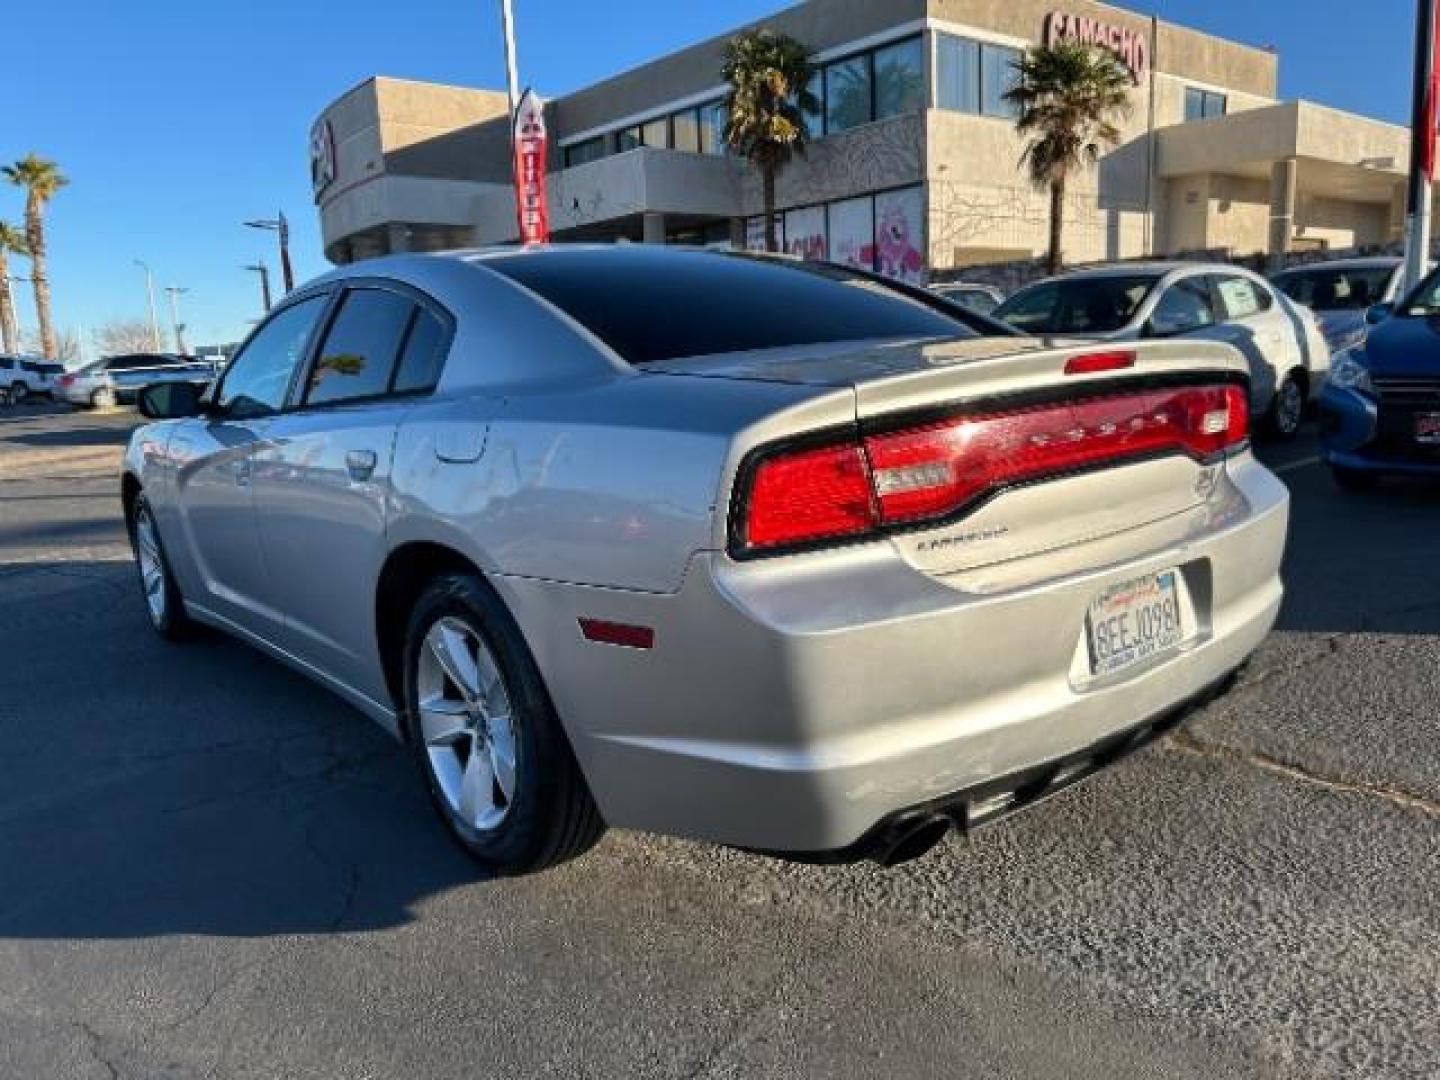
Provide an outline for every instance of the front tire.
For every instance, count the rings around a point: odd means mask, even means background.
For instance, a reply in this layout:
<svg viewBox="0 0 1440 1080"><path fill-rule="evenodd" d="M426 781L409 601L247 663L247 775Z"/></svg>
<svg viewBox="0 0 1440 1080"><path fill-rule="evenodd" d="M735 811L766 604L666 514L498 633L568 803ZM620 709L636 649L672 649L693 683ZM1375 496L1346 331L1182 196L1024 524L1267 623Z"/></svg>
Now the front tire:
<svg viewBox="0 0 1440 1080"><path fill-rule="evenodd" d="M1286 375L1277 388L1266 416L1266 428L1268 433L1279 440L1288 441L1296 438L1303 420L1306 402L1305 384L1292 372Z"/></svg>
<svg viewBox="0 0 1440 1080"><path fill-rule="evenodd" d="M110 410L116 407L117 401L114 389L104 387L94 391L91 396L91 406L97 410Z"/></svg>
<svg viewBox="0 0 1440 1080"><path fill-rule="evenodd" d="M183 599L169 566L147 498L143 493L136 497L132 513L131 534L142 595L152 626L159 635L169 641L185 640L194 635L195 625L185 611Z"/></svg>
<svg viewBox="0 0 1440 1080"><path fill-rule="evenodd" d="M469 574L440 576L427 587L415 604L406 633L404 656L404 722L410 746L434 806L454 838L472 857L495 872L514 875L536 871L577 857L599 841L605 826L590 794L533 659L508 611L481 580Z"/></svg>
<svg viewBox="0 0 1440 1080"><path fill-rule="evenodd" d="M12 404L20 404L25 400L28 394L28 387L25 383L17 381L11 385L9 399Z"/></svg>

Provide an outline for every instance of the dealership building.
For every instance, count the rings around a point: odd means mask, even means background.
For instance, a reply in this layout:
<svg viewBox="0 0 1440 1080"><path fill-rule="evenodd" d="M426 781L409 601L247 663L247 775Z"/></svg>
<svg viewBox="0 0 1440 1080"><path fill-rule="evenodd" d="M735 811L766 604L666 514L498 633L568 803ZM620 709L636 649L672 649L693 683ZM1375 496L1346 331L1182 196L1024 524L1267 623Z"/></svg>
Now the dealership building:
<svg viewBox="0 0 1440 1080"><path fill-rule="evenodd" d="M1133 90L1120 144L1067 192L1065 246L1070 262L1222 249L1238 254L1379 245L1401 238L1409 133L1403 128L1310 103L1277 99L1278 55L1090 0L809 0L756 23L796 37L815 54L821 114L812 119L809 152L782 171L778 186L779 231L786 251L868 266L915 281L933 272L1033 257L1047 245L1048 196L1031 189L1019 164L1023 144L1004 96L1020 51L1039 42L1078 38L1112 51L1131 76ZM760 245L763 206L758 175L724 148L721 56L727 33L548 102L550 223L554 240ZM394 252L512 242L517 235L505 93L375 77L346 92L316 120L311 137L311 168L327 258L339 263Z"/></svg>

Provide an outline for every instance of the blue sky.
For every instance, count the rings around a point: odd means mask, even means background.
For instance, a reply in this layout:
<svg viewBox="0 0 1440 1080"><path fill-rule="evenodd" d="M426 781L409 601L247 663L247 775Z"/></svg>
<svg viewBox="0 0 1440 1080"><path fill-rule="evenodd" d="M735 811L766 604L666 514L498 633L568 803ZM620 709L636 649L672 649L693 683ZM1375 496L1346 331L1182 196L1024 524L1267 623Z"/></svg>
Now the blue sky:
<svg viewBox="0 0 1440 1080"><path fill-rule="evenodd" d="M73 183L57 197L50 215L51 261L58 323L88 329L118 317L144 317L144 280L135 258L151 263L159 285L188 286L182 305L192 343L228 340L242 335L258 310L258 283L240 267L264 257L278 276L272 237L239 224L283 208L292 222L296 275L303 280L326 269L308 183L307 130L315 114L345 89L374 73L468 85L501 87L503 79L497 0L347 0L343 3L296 0L131 0L53 0L7 6L0 120L0 160L14 160L32 149L60 162ZM1282 97L1304 97L1396 122L1408 117L1413 0L1372 0L1359 11L1349 0L1143 0L1126 6L1251 44L1276 46L1281 56ZM515 0L522 79L547 96L563 93L680 46L778 9L780 0ZM19 220L20 191L0 188L0 218ZM33 311L22 293L22 323L33 328Z"/></svg>

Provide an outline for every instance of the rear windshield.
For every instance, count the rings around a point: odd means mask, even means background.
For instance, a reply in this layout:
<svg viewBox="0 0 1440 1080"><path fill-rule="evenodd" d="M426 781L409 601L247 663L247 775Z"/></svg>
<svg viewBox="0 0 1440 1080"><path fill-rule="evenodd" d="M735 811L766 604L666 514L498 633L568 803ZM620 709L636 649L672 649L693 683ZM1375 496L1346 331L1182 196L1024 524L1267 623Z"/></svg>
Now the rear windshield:
<svg viewBox="0 0 1440 1080"><path fill-rule="evenodd" d="M1023 289L996 308L994 316L1028 333L1044 335L1058 335L1114 332L1128 325L1158 279L1154 276L1116 276L1047 281Z"/></svg>
<svg viewBox="0 0 1440 1080"><path fill-rule="evenodd" d="M890 338L977 337L976 330L918 299L832 264L785 262L731 253L688 251L636 245L516 254L490 260L486 265L542 296L601 339L628 363L640 365L661 360L830 342Z"/></svg>
<svg viewBox="0 0 1440 1080"><path fill-rule="evenodd" d="M1291 271L1275 276L1274 284L1293 300L1319 311L1354 310L1365 309L1384 300L1388 283L1395 270L1387 267L1363 268L1326 268Z"/></svg>

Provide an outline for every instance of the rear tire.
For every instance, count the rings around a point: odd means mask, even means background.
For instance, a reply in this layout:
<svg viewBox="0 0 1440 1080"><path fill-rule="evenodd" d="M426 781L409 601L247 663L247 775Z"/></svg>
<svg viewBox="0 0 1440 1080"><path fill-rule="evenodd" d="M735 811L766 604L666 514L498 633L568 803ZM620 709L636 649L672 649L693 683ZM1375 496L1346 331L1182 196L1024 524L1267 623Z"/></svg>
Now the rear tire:
<svg viewBox="0 0 1440 1080"><path fill-rule="evenodd" d="M1372 492L1379 487L1382 477L1377 473L1338 466L1331 466L1332 477L1337 487L1346 493L1359 493Z"/></svg>
<svg viewBox="0 0 1440 1080"><path fill-rule="evenodd" d="M142 595L152 627L161 637L173 642L185 640L193 636L197 628L185 611L184 602L168 563L147 498L143 493L136 496L131 515L130 530Z"/></svg>
<svg viewBox="0 0 1440 1080"><path fill-rule="evenodd" d="M498 874L524 874L577 858L597 842L606 829L545 688L540 672L509 612L484 583L474 575L448 574L433 580L416 602L407 628L404 653L404 729L434 807L453 837L471 857Z"/></svg>
<svg viewBox="0 0 1440 1080"><path fill-rule="evenodd" d="M1279 440L1288 441L1295 438L1303 421L1306 403L1306 387L1302 379L1294 372L1289 372L1277 387L1269 409L1265 417L1267 433Z"/></svg>
<svg viewBox="0 0 1440 1080"><path fill-rule="evenodd" d="M91 396L91 406L98 410L108 410L116 408L116 396L114 390L109 388L101 388L94 391Z"/></svg>

